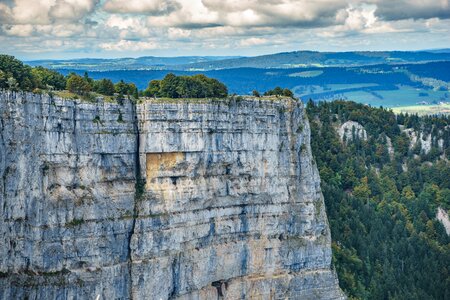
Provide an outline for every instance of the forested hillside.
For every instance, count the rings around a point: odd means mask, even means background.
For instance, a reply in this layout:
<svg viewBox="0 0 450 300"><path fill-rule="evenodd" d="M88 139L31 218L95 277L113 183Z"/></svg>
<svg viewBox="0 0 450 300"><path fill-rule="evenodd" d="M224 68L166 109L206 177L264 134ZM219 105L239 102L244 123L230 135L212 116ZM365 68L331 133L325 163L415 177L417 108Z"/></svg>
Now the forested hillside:
<svg viewBox="0 0 450 300"><path fill-rule="evenodd" d="M171 73L167 74L162 80L151 80L148 85L146 91L139 91L137 87L134 83L128 83L121 79L115 84L109 79L105 78L98 78L98 80L92 79L86 71L82 76L73 72L65 76L56 71L45 68L41 66L31 67L12 56L0 54L0 89L9 89L15 91L32 91L35 93L53 93L66 98L77 98L80 96L85 100L92 100L99 96L103 97L110 101L114 95L120 102L125 96L136 101L143 95L155 97L184 98L196 98L215 97L222 98L227 97L228 93L227 87L216 79L210 78L202 74L190 76L177 76Z"/></svg>
<svg viewBox="0 0 450 300"><path fill-rule="evenodd" d="M421 117L406 115L395 116L391 111L369 107L351 102L338 101L316 104L310 101L306 107L311 123L312 147L322 180L322 186L332 233L333 260L338 273L341 286L351 298L364 299L450 299L450 239L443 226L435 217L439 206L448 212L450 204L450 130L448 117Z"/></svg>

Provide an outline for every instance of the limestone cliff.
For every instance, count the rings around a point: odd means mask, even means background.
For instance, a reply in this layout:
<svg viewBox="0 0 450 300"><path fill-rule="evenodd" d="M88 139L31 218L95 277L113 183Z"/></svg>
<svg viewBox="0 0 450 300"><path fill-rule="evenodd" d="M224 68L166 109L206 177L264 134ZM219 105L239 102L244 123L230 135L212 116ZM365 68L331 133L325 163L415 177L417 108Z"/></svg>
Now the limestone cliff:
<svg viewBox="0 0 450 300"><path fill-rule="evenodd" d="M320 179L312 158L309 142L309 126L301 103L288 99L274 101L249 99L236 100L152 102L135 105L127 101L122 105L102 102L88 103L32 94L1 92L0 100L0 298L7 299L299 299L337 299L344 298L331 267L330 235L320 188Z"/></svg>

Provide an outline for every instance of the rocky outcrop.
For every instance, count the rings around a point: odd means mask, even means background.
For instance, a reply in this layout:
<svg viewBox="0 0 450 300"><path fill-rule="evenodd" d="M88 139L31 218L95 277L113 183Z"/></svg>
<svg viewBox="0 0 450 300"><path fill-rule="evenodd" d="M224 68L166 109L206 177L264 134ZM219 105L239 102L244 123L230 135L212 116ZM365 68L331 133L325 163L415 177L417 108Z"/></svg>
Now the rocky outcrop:
<svg viewBox="0 0 450 300"><path fill-rule="evenodd" d="M437 134L433 135L430 133L425 133L421 131L416 131L412 128L402 128L402 132L403 132L409 137L410 141L409 149L413 149L419 146L419 151L425 154L427 154L431 151L433 147L435 147L442 152L444 149L444 140L442 137L443 132L437 132Z"/></svg>
<svg viewBox="0 0 450 300"><path fill-rule="evenodd" d="M353 140L353 139L357 137L362 140L366 141L367 139L367 133L363 126L357 122L353 121L348 121L344 123L337 130L340 137L341 141L345 142L349 142Z"/></svg>
<svg viewBox="0 0 450 300"><path fill-rule="evenodd" d="M182 101L164 102L150 101L136 105L126 101L123 105L102 102L88 103L30 94L3 92L0 96L0 195L0 258L0 299L27 299L203 299L337 299L344 298L331 267L330 237L317 169L312 159L309 141L309 126L301 103L288 99L276 101L247 99L241 100Z"/></svg>
<svg viewBox="0 0 450 300"><path fill-rule="evenodd" d="M436 215L437 220L443 225L448 236L449 235L450 237L450 219L448 214L443 208L439 207L438 207Z"/></svg>
<svg viewBox="0 0 450 300"><path fill-rule="evenodd" d="M394 147L393 146L391 138L389 136L385 135L387 150L390 158L392 160L394 159L395 151Z"/></svg>

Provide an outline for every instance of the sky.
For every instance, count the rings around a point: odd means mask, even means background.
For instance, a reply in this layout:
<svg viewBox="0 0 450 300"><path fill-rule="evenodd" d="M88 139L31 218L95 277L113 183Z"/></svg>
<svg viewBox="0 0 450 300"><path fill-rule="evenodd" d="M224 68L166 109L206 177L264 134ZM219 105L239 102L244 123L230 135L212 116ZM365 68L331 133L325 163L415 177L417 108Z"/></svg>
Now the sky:
<svg viewBox="0 0 450 300"><path fill-rule="evenodd" d="M450 48L450 0L294 0L80 0L0 0L0 53L7 53L24 60L39 59L64 59L90 57L101 58L151 56L222 55L243 56L252 56L271 53L301 50L338 51L369 50L373 51L390 50L412 50Z"/></svg>

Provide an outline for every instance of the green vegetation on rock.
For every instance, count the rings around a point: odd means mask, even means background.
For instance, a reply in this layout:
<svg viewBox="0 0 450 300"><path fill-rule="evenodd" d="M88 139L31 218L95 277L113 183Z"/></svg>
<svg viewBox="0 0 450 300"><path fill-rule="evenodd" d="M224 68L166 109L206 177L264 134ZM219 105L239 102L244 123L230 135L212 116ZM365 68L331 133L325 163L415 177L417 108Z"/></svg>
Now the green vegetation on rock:
<svg viewBox="0 0 450 300"><path fill-rule="evenodd" d="M99 80L95 80L89 77L87 71L81 76L73 72L65 76L55 71L47 69L41 66L32 68L12 56L6 55L0 55L0 89L7 89L15 91L32 91L38 93L45 91L56 91L58 95L70 98L76 98L80 97L86 100L93 100L100 95L109 100L114 96L120 101L125 98L138 100L140 95L165 98L226 98L228 94L227 86L215 79L207 77L201 74L190 76L177 76L171 73L166 75L164 79L160 80L151 80L146 90L140 92L134 83L128 83L123 80L121 80L115 84L109 79L104 78Z"/></svg>
<svg viewBox="0 0 450 300"><path fill-rule="evenodd" d="M293 98L294 96L293 92L290 90L286 88L276 87L275 89L269 90L264 93L264 96L284 96Z"/></svg>
<svg viewBox="0 0 450 300"><path fill-rule="evenodd" d="M4 89L19 90L23 90L30 91L37 86L32 74L32 68L28 66L23 64L20 60L15 59L13 56L5 55L0 55L0 88Z"/></svg>
<svg viewBox="0 0 450 300"><path fill-rule="evenodd" d="M31 74L33 78L37 88L45 90L61 90L65 89L66 85L66 78L61 74L55 71L51 70L39 66L31 69Z"/></svg>
<svg viewBox="0 0 450 300"><path fill-rule="evenodd" d="M177 76L169 72L162 80L154 80L150 81L148 86L144 93L144 95L152 97L183 98L225 98L228 94L227 86L215 79L209 78L201 74L190 76Z"/></svg>
<svg viewBox="0 0 450 300"><path fill-rule="evenodd" d="M89 82L82 77L76 74L73 73L68 77L66 85L68 91L74 93L78 95L84 95L88 94L91 90L91 86Z"/></svg>

